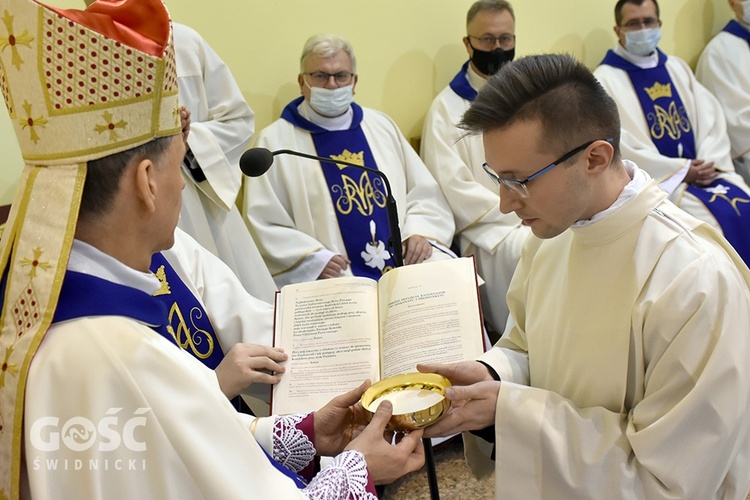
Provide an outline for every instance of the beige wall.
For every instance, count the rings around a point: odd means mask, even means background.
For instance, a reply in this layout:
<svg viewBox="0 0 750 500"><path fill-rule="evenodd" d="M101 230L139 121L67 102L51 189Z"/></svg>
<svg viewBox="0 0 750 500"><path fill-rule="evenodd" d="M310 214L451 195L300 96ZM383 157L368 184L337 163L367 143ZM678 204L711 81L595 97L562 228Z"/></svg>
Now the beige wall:
<svg viewBox="0 0 750 500"><path fill-rule="evenodd" d="M393 117L408 138L420 136L424 114L433 98L450 80L466 57L461 41L465 33L465 14L473 0L283 0L279 1L237 0L166 0L173 19L197 29L230 67L249 104L256 113L256 131L278 118L283 106L300 93L295 79L299 69L299 54L306 39L313 34L330 31L347 37L353 42L358 61L359 82L355 98L360 104L382 110ZM612 29L614 0L567 0L563 2L524 0L514 0L517 22L517 56L546 52L570 52L593 69L616 41ZM732 16L727 0L662 0L663 37L660 48L686 59L693 67L703 46ZM0 149L3 153L0 169L0 204L11 203L22 162L7 113L3 106L0 115ZM58 7L80 7L83 0L45 0Z"/></svg>

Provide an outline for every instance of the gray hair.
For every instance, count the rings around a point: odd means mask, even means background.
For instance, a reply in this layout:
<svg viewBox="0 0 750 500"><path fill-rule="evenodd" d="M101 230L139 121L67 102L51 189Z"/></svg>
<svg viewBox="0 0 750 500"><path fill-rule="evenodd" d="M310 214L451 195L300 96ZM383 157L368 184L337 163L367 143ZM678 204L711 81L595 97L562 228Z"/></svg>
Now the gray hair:
<svg viewBox="0 0 750 500"><path fill-rule="evenodd" d="M515 17L513 9L510 3L505 0L477 0L470 8L467 14L467 26L479 12L486 11L494 11L499 12L508 11L515 21Z"/></svg>
<svg viewBox="0 0 750 500"><path fill-rule="evenodd" d="M326 58L331 57L343 50L350 58L353 73L356 73L356 60L351 43L346 39L340 36L331 34L319 34L311 37L305 43L300 60L300 72L305 73L305 64L308 57L313 54L321 58Z"/></svg>

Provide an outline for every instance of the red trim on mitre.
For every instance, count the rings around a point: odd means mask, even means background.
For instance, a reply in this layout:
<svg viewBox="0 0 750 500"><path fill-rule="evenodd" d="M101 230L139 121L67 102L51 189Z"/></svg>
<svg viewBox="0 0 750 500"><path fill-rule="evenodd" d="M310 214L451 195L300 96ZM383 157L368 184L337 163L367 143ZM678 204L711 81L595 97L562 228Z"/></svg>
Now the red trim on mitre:
<svg viewBox="0 0 750 500"><path fill-rule="evenodd" d="M162 57L169 42L170 26L170 19L166 7L161 0L96 0L86 10L54 8L46 5L44 7L109 38L153 56Z"/></svg>

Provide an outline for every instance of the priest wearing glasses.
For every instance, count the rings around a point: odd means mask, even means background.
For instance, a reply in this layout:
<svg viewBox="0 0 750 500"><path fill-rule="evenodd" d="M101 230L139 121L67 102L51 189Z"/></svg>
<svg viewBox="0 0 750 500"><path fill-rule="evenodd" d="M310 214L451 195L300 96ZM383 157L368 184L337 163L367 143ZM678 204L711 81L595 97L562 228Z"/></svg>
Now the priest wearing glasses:
<svg viewBox="0 0 750 500"><path fill-rule="evenodd" d="M354 52L349 41L335 35L317 35L307 40L302 54L298 81L302 95L287 105L278 120L257 134L256 145L271 150L288 149L328 158L352 162L380 170L389 179L398 210L398 220L402 236L403 258L406 265L454 256L449 249L454 230L453 216L437 183L391 118L381 112L360 106L352 100L358 82ZM244 215L278 286L345 275L368 276L376 279L396 265L387 245L390 236L386 208L386 188L378 177L355 167L317 162L292 156L277 156L273 167L262 177L245 179Z"/></svg>

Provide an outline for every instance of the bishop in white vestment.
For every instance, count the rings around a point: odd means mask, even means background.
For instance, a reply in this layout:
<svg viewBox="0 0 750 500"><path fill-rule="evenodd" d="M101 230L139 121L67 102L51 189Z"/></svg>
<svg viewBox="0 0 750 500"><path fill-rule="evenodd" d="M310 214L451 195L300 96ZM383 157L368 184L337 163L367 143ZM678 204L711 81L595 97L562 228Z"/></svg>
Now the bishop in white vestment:
<svg viewBox="0 0 750 500"><path fill-rule="evenodd" d="M30 0L9 0L3 28L10 50L0 51L3 93L26 164L0 246L0 353L0 498L238 498L248 496L291 498L374 498L374 473L386 482L422 465L418 432L393 446L382 437L390 412L387 405L378 409L372 423L352 440L354 428L362 421L354 407L366 385L337 399L316 413L257 419L236 412L223 392L216 374L200 358L216 354L217 337L175 331L170 317L186 303L160 299L183 284L179 272L194 275L184 296L201 304L198 287L208 284L198 262L175 271L161 252L173 246L184 184L180 169L187 147L186 109L179 105L170 15L161 0L99 0L84 10L51 8ZM333 467L311 478L316 454L335 455ZM200 320L204 314L191 306L186 321ZM193 357L179 347L194 347ZM76 66L75 73L61 69Z"/></svg>

